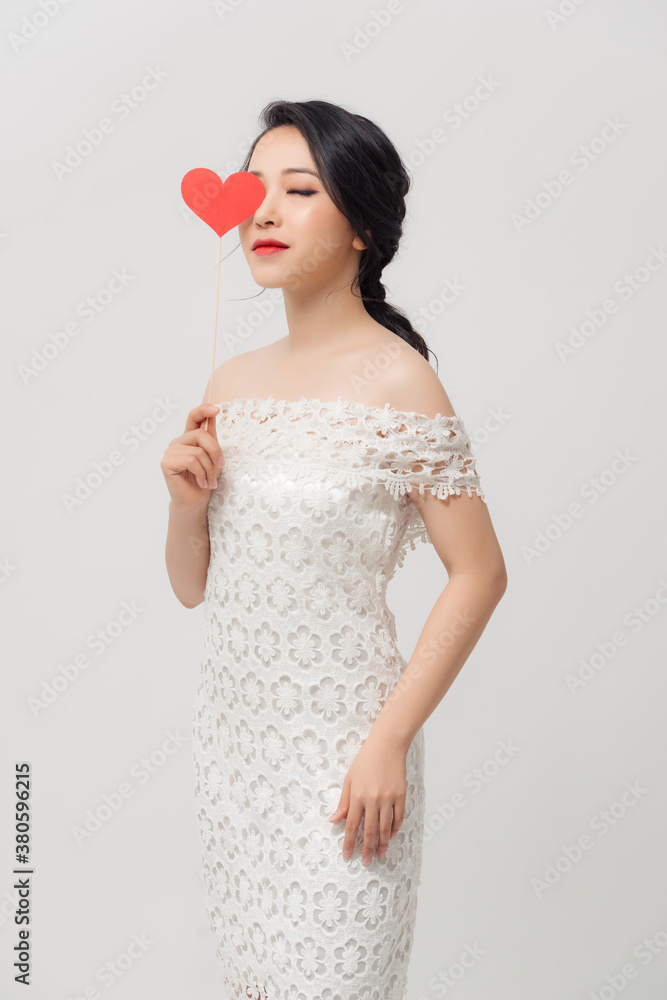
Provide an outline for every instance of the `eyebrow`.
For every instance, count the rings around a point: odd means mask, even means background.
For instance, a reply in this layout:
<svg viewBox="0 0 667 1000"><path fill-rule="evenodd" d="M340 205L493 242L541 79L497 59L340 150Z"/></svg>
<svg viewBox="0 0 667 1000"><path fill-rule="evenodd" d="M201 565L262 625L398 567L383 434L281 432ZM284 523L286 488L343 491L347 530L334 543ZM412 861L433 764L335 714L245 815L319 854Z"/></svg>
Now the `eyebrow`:
<svg viewBox="0 0 667 1000"><path fill-rule="evenodd" d="M281 171L282 176L283 175L294 173L307 173L319 179L318 173L308 168L286 168ZM261 178L263 176L262 172L254 170L247 171Z"/></svg>

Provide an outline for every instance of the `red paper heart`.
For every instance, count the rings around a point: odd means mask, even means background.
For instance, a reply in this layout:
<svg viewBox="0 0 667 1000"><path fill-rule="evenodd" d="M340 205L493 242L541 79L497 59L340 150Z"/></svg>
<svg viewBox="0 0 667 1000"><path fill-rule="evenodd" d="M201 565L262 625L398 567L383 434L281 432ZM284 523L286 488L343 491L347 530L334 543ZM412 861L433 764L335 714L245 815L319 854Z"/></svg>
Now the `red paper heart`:
<svg viewBox="0 0 667 1000"><path fill-rule="evenodd" d="M220 236L253 215L265 197L265 187L256 175L246 171L240 171L229 175L224 183L215 172L206 168L196 168L189 171L183 178L181 184L181 193L188 207Z"/></svg>

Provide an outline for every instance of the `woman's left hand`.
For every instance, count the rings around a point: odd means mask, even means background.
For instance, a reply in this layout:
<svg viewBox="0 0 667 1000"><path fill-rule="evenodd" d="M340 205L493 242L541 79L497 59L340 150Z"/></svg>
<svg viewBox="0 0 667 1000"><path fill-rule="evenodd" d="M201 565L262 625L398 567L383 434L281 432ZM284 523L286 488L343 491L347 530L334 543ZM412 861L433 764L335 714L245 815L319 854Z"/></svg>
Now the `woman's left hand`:
<svg viewBox="0 0 667 1000"><path fill-rule="evenodd" d="M355 757L346 775L337 809L329 818L331 822L337 822L347 815L342 855L347 859L352 852L363 814L364 818L364 831L362 857L363 863L368 865L372 859L379 825L378 857L385 857L389 841L396 835L403 821L406 797L406 751L396 744L381 738L374 739L369 736Z"/></svg>

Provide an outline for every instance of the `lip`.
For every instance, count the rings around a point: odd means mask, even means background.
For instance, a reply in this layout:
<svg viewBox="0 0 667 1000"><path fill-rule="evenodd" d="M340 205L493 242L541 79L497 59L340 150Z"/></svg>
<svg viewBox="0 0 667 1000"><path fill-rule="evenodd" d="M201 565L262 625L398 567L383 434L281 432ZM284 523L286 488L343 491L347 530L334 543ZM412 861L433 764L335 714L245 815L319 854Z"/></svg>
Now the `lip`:
<svg viewBox="0 0 667 1000"><path fill-rule="evenodd" d="M264 247L273 247L287 250L288 246L280 241L272 239L256 239L252 245L251 250L255 250Z"/></svg>
<svg viewBox="0 0 667 1000"><path fill-rule="evenodd" d="M259 246L252 252L258 256L264 256L277 255L286 251L287 247L282 247L275 245L267 245L263 246Z"/></svg>

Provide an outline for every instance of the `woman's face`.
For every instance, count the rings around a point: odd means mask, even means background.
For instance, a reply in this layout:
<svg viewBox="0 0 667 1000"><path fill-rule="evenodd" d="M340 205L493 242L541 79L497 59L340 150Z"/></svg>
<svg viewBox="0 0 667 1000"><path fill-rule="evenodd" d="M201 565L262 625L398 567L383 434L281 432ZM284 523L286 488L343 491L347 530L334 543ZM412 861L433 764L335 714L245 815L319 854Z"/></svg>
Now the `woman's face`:
<svg viewBox="0 0 667 1000"><path fill-rule="evenodd" d="M259 285L269 288L283 287L297 289L327 287L349 281L356 273L363 244L355 234L346 218L333 203L323 186L305 140L295 126L280 126L268 132L256 143L247 170L260 177L265 189L265 198L253 216L238 226L240 240L254 279ZM287 249L272 251L252 250L258 240L276 240L286 245Z"/></svg>

